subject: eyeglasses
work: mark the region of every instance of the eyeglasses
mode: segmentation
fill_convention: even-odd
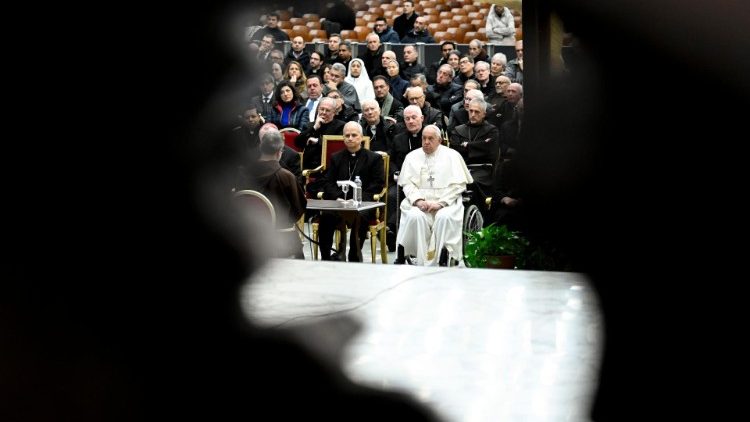
[[[420,99],[424,97],[424,95],[420,96],[408,98],[408,101],[415,101]]]

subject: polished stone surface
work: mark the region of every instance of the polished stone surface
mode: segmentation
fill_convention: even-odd
[[[343,315],[351,316],[362,323],[362,330],[351,339],[343,355],[343,367],[354,380],[382,388],[404,390],[434,409],[447,421],[586,421],[596,384],[603,337],[603,324],[594,293],[583,275],[572,273],[379,265],[313,261],[275,260],[261,270],[244,289],[243,301],[246,311],[258,325],[291,327]],[[314,335],[329,341],[337,335],[333,329],[330,337]]]

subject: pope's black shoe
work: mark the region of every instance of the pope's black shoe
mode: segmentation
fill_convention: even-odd
[[[405,264],[406,262],[405,256],[404,249],[402,245],[398,245],[396,249],[397,249],[397,256],[395,260],[394,259],[394,264],[399,265]]]
[[[386,243],[388,251],[388,252],[392,252],[397,249],[396,248],[396,233],[394,233],[389,227],[386,232]]]
[[[440,267],[447,267],[448,265],[448,251],[446,247],[442,247],[440,257],[438,263]]]

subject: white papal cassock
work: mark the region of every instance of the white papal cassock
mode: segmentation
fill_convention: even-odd
[[[473,180],[463,159],[458,152],[440,144],[434,153],[428,155],[420,148],[411,152],[406,156],[402,166],[398,182],[403,188],[405,197],[400,206],[401,214],[397,243],[404,247],[405,255],[416,255],[418,265],[438,266],[439,255],[442,247],[446,246],[451,257],[459,260],[462,256],[462,233],[464,209],[461,194]],[[439,202],[444,206],[435,213],[422,211],[413,204],[420,199]]]

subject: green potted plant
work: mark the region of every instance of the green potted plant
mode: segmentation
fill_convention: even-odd
[[[515,231],[510,230],[504,225],[498,226],[493,223],[483,228],[479,231],[466,233],[467,239],[464,250],[465,263],[467,267],[484,268],[525,268],[526,254],[529,248],[529,241]]]

